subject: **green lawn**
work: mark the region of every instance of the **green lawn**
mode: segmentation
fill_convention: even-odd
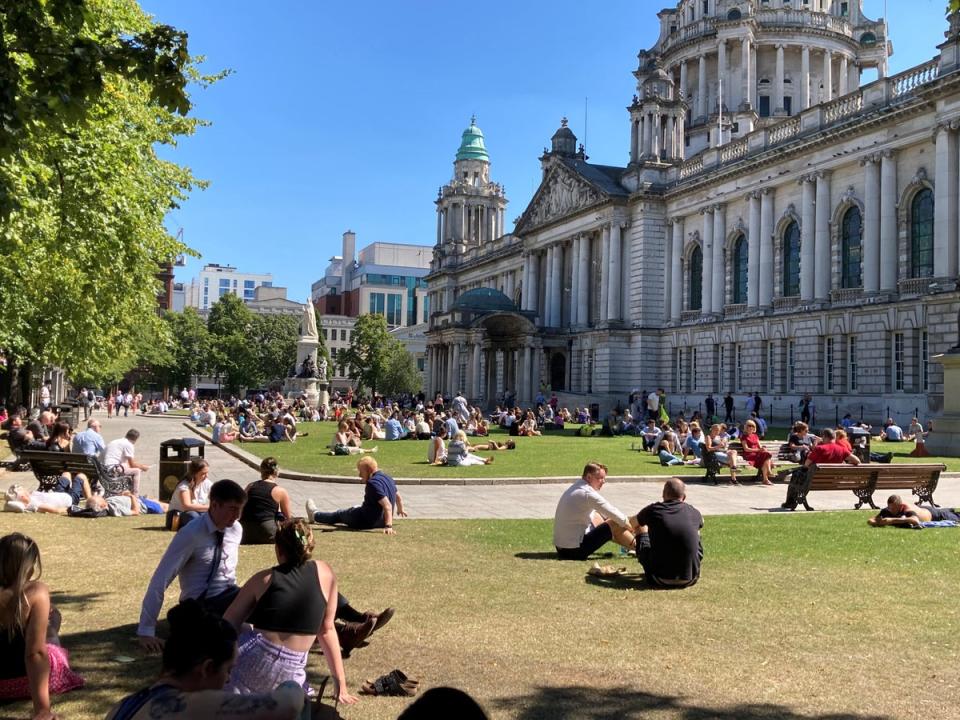
[[[806,718],[954,718],[959,695],[955,671],[960,661],[960,610],[956,601],[960,529],[914,530],[868,529],[864,512],[844,512],[706,518],[704,575],[696,587],[681,591],[647,591],[635,574],[635,561],[615,557],[600,561],[627,565],[632,574],[609,583],[584,576],[590,563],[553,560],[549,521],[403,521],[395,538],[371,533],[329,532],[318,535],[316,554],[334,565],[342,591],[360,608],[397,607],[395,620],[346,661],[348,683],[355,688],[364,680],[398,667],[428,687],[450,683],[476,695],[493,717],[529,720],[633,718],[787,720]],[[63,641],[88,688],[56,699],[54,708],[72,720],[101,719],[114,701],[155,678],[158,660],[140,655],[133,638],[143,589],[171,535],[156,530],[160,520],[135,518],[92,520],[0,514],[0,534],[17,529],[34,537],[42,548],[45,579],[63,613]],[[342,714],[348,719],[394,719],[405,704],[401,699],[366,698]],[[240,559],[240,579],[274,562],[271,547],[243,547]],[[28,703],[0,706],[0,717],[29,717]],[[312,655],[312,674],[323,671],[322,657]],[[176,586],[167,593],[167,609],[176,600]],[[118,655],[136,658],[131,664],[117,661]]]
[[[491,453],[479,452],[481,456],[493,455],[496,459],[491,466],[451,467],[428,465],[426,458],[429,441],[406,440],[365,442],[365,446],[378,446],[376,457],[379,464],[393,476],[407,478],[467,478],[506,477],[529,478],[579,475],[585,463],[594,460],[607,464],[610,475],[633,476],[696,476],[704,474],[702,468],[686,466],[663,467],[653,454],[630,449],[643,446],[641,438],[630,436],[580,438],[572,428],[561,431],[547,431],[542,437],[516,438],[517,449]],[[310,434],[294,443],[241,443],[239,447],[260,457],[276,456],[284,470],[331,475],[354,476],[357,456],[330,456],[327,447],[335,431],[333,422],[300,424]],[[943,462],[949,471],[960,471],[960,458],[930,458],[919,460],[906,456],[913,448],[913,443],[873,443],[875,452],[893,451],[896,456],[894,462]],[[499,427],[491,430],[491,438],[503,442],[509,438]],[[750,478],[757,473],[753,468],[743,468],[740,473]]]

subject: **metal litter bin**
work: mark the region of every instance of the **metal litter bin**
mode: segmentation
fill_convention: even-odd
[[[57,405],[58,415],[58,420],[67,423],[71,429],[75,429],[77,424],[78,417],[77,404],[70,402],[65,402]]]
[[[600,421],[600,407],[599,403],[591,403],[589,406],[589,411],[591,419],[596,423]]]
[[[166,440],[160,444],[159,477],[159,494],[161,502],[169,502],[176,487],[186,476],[190,461],[195,458],[203,458],[205,451],[205,443],[202,439],[190,437]]]

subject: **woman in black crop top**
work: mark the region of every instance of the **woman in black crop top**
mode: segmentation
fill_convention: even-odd
[[[337,584],[335,575],[327,563],[310,559],[315,542],[309,525],[303,517],[280,522],[275,539],[275,548],[278,565],[255,574],[244,585],[223,618],[239,630],[244,623],[249,623],[253,629],[242,634],[239,640],[237,660],[231,672],[228,687],[239,694],[270,692],[283,682],[295,681],[307,689],[305,670],[309,651],[315,640],[319,641],[331,675],[334,679],[336,696],[339,702],[352,705],[357,699],[347,691],[341,652],[334,623],[337,606]]]
[[[278,484],[278,462],[274,457],[268,457],[263,460],[260,466],[261,480],[251,483],[246,487],[247,501],[244,506],[240,520],[243,530],[242,544],[269,544],[274,542],[278,521],[292,518],[291,501],[288,492]]]
[[[38,546],[32,539],[19,533],[13,533],[0,538],[0,700],[33,699],[33,720],[45,720],[55,717],[50,708],[50,695],[65,692],[82,686],[84,681],[69,668],[66,653],[59,645],[58,633],[60,616],[52,605],[48,587],[38,580],[41,573],[41,564]]]

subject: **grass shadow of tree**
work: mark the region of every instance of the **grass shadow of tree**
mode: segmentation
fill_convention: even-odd
[[[726,707],[710,707],[697,704],[690,698],[649,693],[630,687],[598,688],[578,686],[548,687],[539,686],[528,695],[494,700],[492,704],[498,708],[511,711],[516,720],[620,720],[627,718],[641,718],[653,713],[658,717],[671,715],[682,720],[888,720],[889,716],[866,714],[836,713],[813,715],[800,713],[789,707],[780,705],[743,703]]]

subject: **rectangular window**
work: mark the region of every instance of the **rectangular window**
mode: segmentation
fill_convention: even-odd
[[[329,353],[330,351],[331,360],[335,360],[336,358],[338,349],[335,347],[331,348],[330,347]]]
[[[921,331],[920,367],[921,387],[921,392],[928,392],[929,388],[929,344],[927,331]]]
[[[794,340],[787,340],[787,347],[786,369],[787,373],[787,392],[795,392],[795,344]]]
[[[385,293],[371,293],[369,297],[369,314],[385,314]]]
[[[833,338],[826,338],[824,346],[824,391],[830,393],[834,392],[834,343]]]
[[[691,348],[691,384],[690,389],[693,393],[698,391],[697,382],[699,377],[697,363],[697,348]]]
[[[222,289],[229,289],[230,287],[230,280],[228,279],[221,278],[219,281],[219,288]]]
[[[345,342],[347,338],[347,332],[345,329],[341,329],[340,332],[340,340],[341,342]]]
[[[420,373],[425,371],[425,358],[417,358],[417,369]]]
[[[759,98],[759,117],[770,117],[771,114],[770,109],[770,97],[761,95]]]
[[[244,280],[243,283],[244,290],[250,289],[251,290],[255,289],[255,281],[251,280]]]
[[[904,390],[904,337],[903,333],[894,333],[893,338],[893,386],[894,390],[899,392]]]
[[[429,313],[430,299],[429,295],[423,297],[423,315],[422,322],[427,324],[429,317]]]
[[[401,325],[402,319],[401,313],[402,303],[402,295],[396,294],[391,294],[387,296],[387,308],[386,317],[388,326],[397,326]]]
[[[786,116],[792,116],[792,96],[784,96],[784,108]]]
[[[858,387],[858,369],[856,336],[848,336],[848,391],[851,392],[857,391]]]
[[[742,373],[743,369],[743,359],[742,346],[738,343],[735,347],[735,387],[737,392],[742,391],[743,383],[743,377]]]

